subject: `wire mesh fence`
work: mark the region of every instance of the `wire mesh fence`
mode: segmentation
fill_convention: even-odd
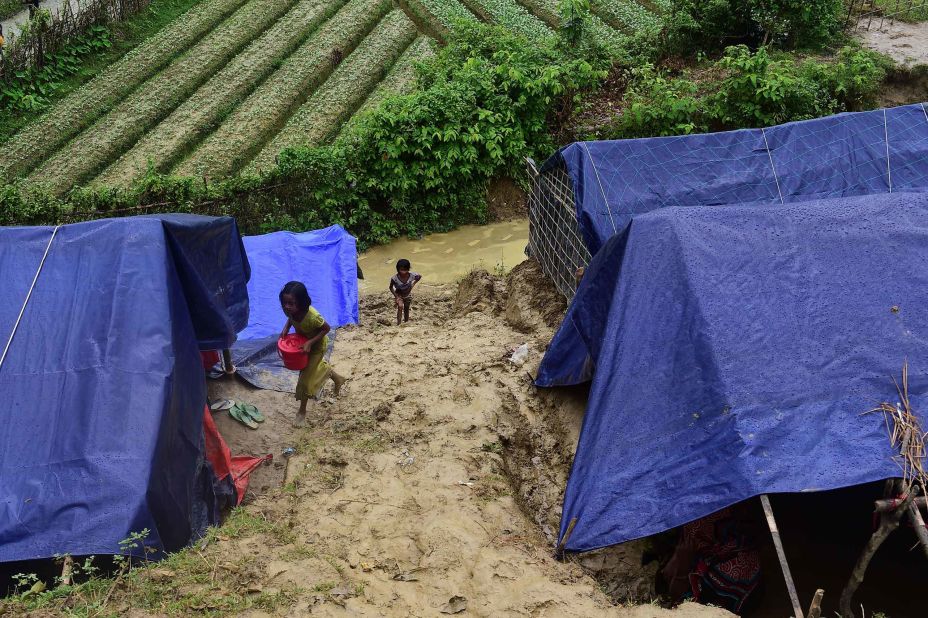
[[[850,30],[869,30],[874,29],[881,30],[888,26],[892,26],[896,21],[919,21],[928,20],[928,0],[848,0],[845,27]]]
[[[526,159],[532,189],[529,198],[529,237],[528,254],[537,260],[546,276],[553,281],[558,291],[570,301],[576,292],[579,270],[589,263],[591,256],[581,237],[576,215],[572,184],[565,168],[561,166],[540,172],[533,159]]]

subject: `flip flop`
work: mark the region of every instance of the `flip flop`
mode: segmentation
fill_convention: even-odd
[[[224,399],[211,404],[210,409],[213,411],[219,411],[228,410],[234,406],[236,402],[233,400],[228,399]]]
[[[241,406],[244,413],[254,421],[260,423],[265,421],[265,416],[259,411],[257,407],[251,404],[246,403],[242,403]]]
[[[232,418],[238,421],[251,429],[257,429],[258,427],[257,423],[249,416],[244,412],[242,403],[237,403],[229,409],[229,413]]]

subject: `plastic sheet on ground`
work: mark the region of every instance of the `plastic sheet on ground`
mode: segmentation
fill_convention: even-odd
[[[893,381],[908,359],[912,405],[928,427],[928,312],[928,194],[898,193],[785,204],[772,209],[747,206],[663,208],[638,216],[604,246],[585,276],[562,329],[576,331],[596,369],[565,499],[561,535],[577,520],[565,548],[580,552],[662,532],[761,493],[820,491],[870,482],[900,474],[881,414],[865,414],[880,402],[899,400]]]

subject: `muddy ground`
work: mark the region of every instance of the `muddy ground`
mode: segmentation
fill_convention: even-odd
[[[393,305],[384,294],[362,297],[360,325],[340,330],[332,364],[352,378],[340,397],[311,402],[305,427],[294,428],[296,404],[290,395],[252,389],[231,378],[211,385],[212,395],[244,399],[258,405],[269,419],[254,432],[217,413],[215,418],[234,454],[274,454],[275,462],[254,474],[245,510],[293,532],[285,535],[261,533],[224,537],[206,549],[205,558],[247,564],[251,584],[264,595],[285,591],[286,602],[270,610],[251,610],[248,615],[435,616],[459,609],[462,616],[730,616],[721,610],[688,604],[672,612],[647,603],[653,596],[651,572],[641,568],[637,546],[584,558],[584,565],[553,560],[552,550],[560,513],[561,496],[578,433],[585,396],[582,392],[540,393],[529,378],[565,307],[530,261],[516,267],[506,279],[475,271],[457,286],[418,286],[410,324],[398,327],[391,323]],[[525,342],[531,347],[527,364],[517,368],[508,359],[511,350]],[[600,586],[587,569],[610,567],[612,583]],[[639,607],[613,605],[607,592],[644,603]],[[279,455],[289,445],[299,453],[287,459]]]

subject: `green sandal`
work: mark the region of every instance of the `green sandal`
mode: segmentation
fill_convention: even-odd
[[[261,423],[265,421],[265,416],[259,411],[257,407],[252,404],[244,403],[242,405],[243,412],[254,421],[258,423]]]
[[[240,403],[237,403],[229,409],[229,413],[232,418],[238,421],[251,429],[257,429],[258,427],[257,423],[244,411],[244,404]]]

